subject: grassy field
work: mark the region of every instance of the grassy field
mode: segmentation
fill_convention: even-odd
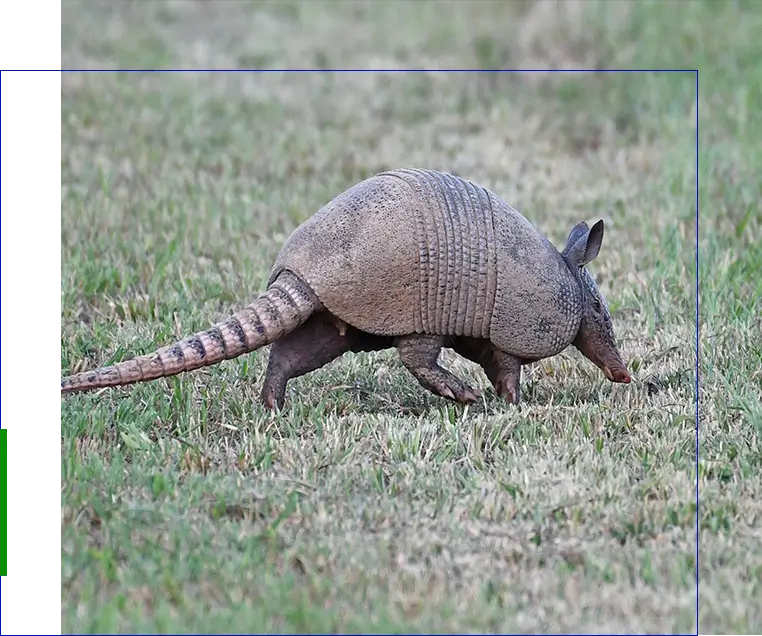
[[[70,373],[143,353],[208,326],[258,295],[286,235],[332,197],[364,177],[391,167],[420,166],[452,171],[484,184],[523,212],[559,247],[577,221],[604,218],[608,227],[600,256],[590,267],[606,296],[634,384],[615,386],[572,349],[525,371],[520,411],[500,401],[478,368],[445,351],[446,364],[485,391],[483,403],[464,409],[425,392],[402,367],[394,351],[346,356],[320,371],[290,382],[285,411],[272,416],[257,403],[268,350],[176,378],[62,399],[62,625],[65,632],[416,631],[695,632],[697,569],[701,578],[699,624],[701,632],[759,633],[762,628],[762,405],[760,188],[762,75],[762,6],[754,3],[583,3],[279,2],[275,3],[71,2],[62,3],[64,68],[555,68],[700,68],[700,507],[696,510],[695,411],[695,82],[693,74],[443,73],[65,74],[62,79],[62,372]],[[694,535],[700,525],[698,565]]]

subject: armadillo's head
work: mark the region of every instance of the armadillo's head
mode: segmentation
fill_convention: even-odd
[[[579,282],[582,291],[583,307],[581,323],[577,334],[572,344],[587,358],[599,367],[611,382],[629,383],[631,379],[617,346],[608,307],[594,280],[584,267],[598,255],[604,234],[604,223],[600,219],[590,229],[584,221],[576,225],[570,233],[562,255]]]

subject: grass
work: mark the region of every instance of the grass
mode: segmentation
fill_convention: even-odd
[[[696,508],[695,429],[695,88],[693,74],[469,74],[463,73],[67,74],[62,77],[62,371],[68,373],[142,353],[209,325],[259,294],[285,236],[329,199],[366,176],[390,167],[423,166],[452,171],[480,182],[523,211],[558,247],[576,221],[606,219],[608,233],[592,270],[612,310],[616,332],[636,382],[616,387],[572,349],[525,371],[520,411],[496,399],[481,371],[446,350],[446,364],[485,391],[484,401],[466,410],[430,395],[413,381],[392,351],[347,356],[290,384],[285,411],[274,417],[257,404],[267,349],[204,370],[129,388],[62,398],[62,626],[65,632],[373,631],[758,632],[762,627],[761,590],[762,434],[760,190],[761,11],[755,3],[449,3],[223,3],[219,4],[72,2],[62,4],[63,63],[66,68],[533,68],[700,68],[700,80],[700,507]],[[695,580],[701,576],[698,628]],[[700,558],[696,564],[695,526],[698,518]]]

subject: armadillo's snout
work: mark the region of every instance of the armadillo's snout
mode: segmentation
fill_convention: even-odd
[[[614,349],[609,348],[605,349],[598,347],[591,347],[587,341],[581,339],[575,342],[575,345],[583,355],[594,363],[605,375],[610,382],[627,384],[631,382],[632,378],[627,370],[624,362],[618,352]]]

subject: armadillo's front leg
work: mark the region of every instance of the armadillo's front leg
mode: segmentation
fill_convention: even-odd
[[[395,343],[401,360],[403,364],[419,382],[422,386],[432,392],[462,403],[474,402],[480,395],[479,391],[469,386],[453,374],[441,367],[438,363],[438,358],[445,341],[443,337],[422,334],[405,336],[398,338]]]
[[[520,384],[522,360],[498,349],[488,340],[472,338],[458,338],[453,344],[453,350],[460,355],[480,365],[495,388],[497,394],[503,397],[512,404],[520,404]]]

